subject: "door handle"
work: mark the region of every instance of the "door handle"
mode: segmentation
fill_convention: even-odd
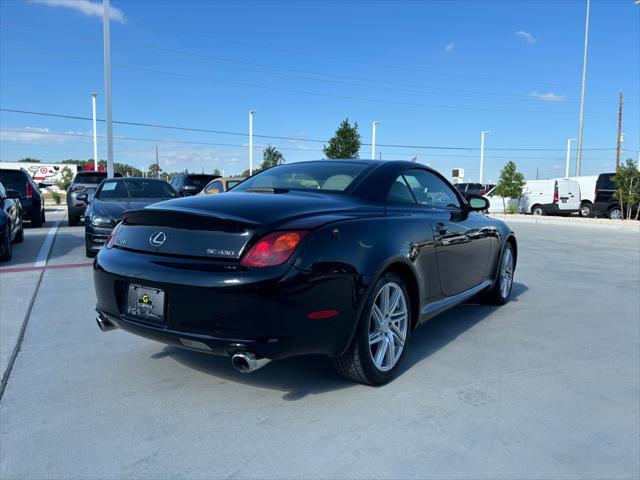
[[[434,230],[438,233],[442,235],[446,234],[448,231],[448,227],[443,223],[438,223],[434,226]]]

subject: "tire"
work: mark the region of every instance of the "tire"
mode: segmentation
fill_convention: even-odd
[[[90,247],[85,246],[85,253],[87,258],[92,258],[96,257],[97,253],[88,248]]]
[[[7,230],[4,237],[3,244],[1,247],[0,261],[9,261],[12,257],[11,229],[9,224],[7,226]]]
[[[582,217],[589,218],[593,216],[593,206],[589,203],[583,203],[580,207],[579,215]]]
[[[80,221],[80,217],[78,216],[74,216],[69,213],[68,216],[68,224],[70,227],[77,226],[79,225]]]
[[[374,286],[364,308],[351,344],[343,355],[333,360],[336,370],[347,379],[367,385],[384,385],[395,377],[405,355],[411,331],[411,301],[401,276],[389,271],[380,277]],[[397,319],[390,322],[389,314]]]
[[[478,299],[483,303],[493,305],[503,305],[507,303],[513,286],[513,278],[515,267],[515,257],[513,247],[511,243],[507,242],[501,254],[498,270],[494,284],[490,289],[480,294]],[[504,279],[506,285],[502,283]]]
[[[24,239],[24,224],[22,218],[20,218],[20,228],[17,233],[14,239],[14,243],[22,243]]]
[[[32,214],[31,225],[33,228],[38,228],[42,226],[43,222],[43,216],[44,214],[41,208],[39,211],[35,212]]]
[[[619,220],[623,219],[622,212],[622,211],[619,206],[614,206],[609,210],[608,214],[608,218],[612,220]]]
[[[540,205],[534,205],[531,210],[531,214],[533,215],[540,216],[544,216],[545,214],[544,208]]]

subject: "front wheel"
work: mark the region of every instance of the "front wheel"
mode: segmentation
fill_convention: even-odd
[[[513,278],[515,267],[515,260],[513,247],[511,243],[507,243],[504,248],[500,259],[500,263],[498,267],[498,273],[493,285],[490,289],[480,295],[480,300],[484,303],[495,305],[503,305],[507,302],[511,292],[513,283]]]
[[[377,281],[368,299],[352,342],[345,354],[335,359],[334,364],[339,373],[348,379],[368,385],[381,385],[389,382],[396,374],[406,351],[406,345],[411,332],[411,308],[408,294],[402,278],[395,273],[387,272]]]

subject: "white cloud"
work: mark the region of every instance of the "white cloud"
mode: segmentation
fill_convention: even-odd
[[[542,101],[551,102],[563,102],[567,100],[567,95],[559,95],[551,92],[545,93],[540,93],[534,90],[530,95]]]
[[[449,43],[445,46],[444,51],[446,53],[450,53],[454,50],[455,46],[455,43],[451,42],[452,43]]]
[[[514,32],[514,35],[520,38],[522,38],[526,40],[529,44],[533,44],[536,40],[533,35],[529,32],[522,30],[521,30]]]
[[[55,143],[59,144],[63,143],[71,138],[52,134],[48,128],[26,127],[19,131],[16,129],[0,130],[0,140],[9,142],[28,143]]]
[[[29,0],[31,3],[40,4],[52,7],[61,7],[75,10],[87,16],[103,17],[103,7],[102,2],[93,2],[89,0]],[[110,9],[110,16],[111,20],[121,23],[125,23],[126,19],[124,13],[121,9],[111,6]]]

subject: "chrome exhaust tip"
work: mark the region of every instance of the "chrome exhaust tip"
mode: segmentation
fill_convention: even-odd
[[[243,373],[250,373],[268,364],[271,360],[264,358],[258,357],[254,354],[250,352],[238,352],[232,356],[231,361],[232,365],[238,372]]]
[[[107,332],[118,328],[119,327],[107,319],[102,317],[98,314],[96,317],[96,322],[98,326],[102,332]]]

